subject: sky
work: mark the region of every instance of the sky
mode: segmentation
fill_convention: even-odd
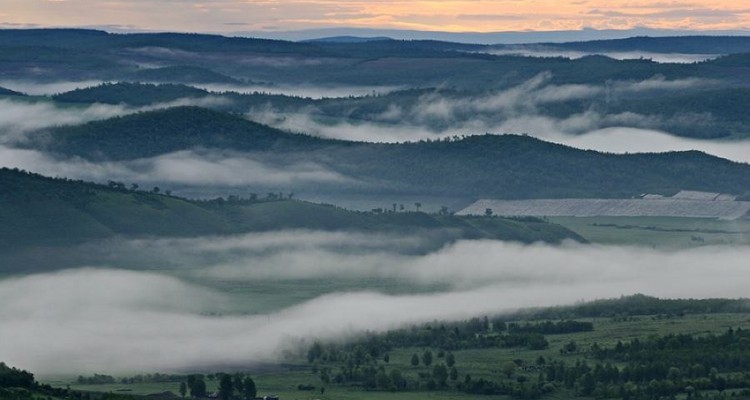
[[[340,27],[462,32],[542,31],[593,29],[630,29],[638,27],[687,30],[742,30],[750,28],[750,4],[743,0],[443,0],[152,0],[0,0],[0,27],[95,27],[113,30],[142,30],[229,33],[237,32],[278,31]]]

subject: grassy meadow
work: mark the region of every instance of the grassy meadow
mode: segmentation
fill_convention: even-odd
[[[661,248],[685,248],[709,245],[750,245],[750,219],[724,220],[700,218],[642,217],[549,217],[550,222],[559,224],[577,233],[592,243],[614,245],[634,245]]]

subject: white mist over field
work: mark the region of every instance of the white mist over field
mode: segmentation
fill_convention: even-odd
[[[342,235],[316,232],[281,232],[228,238],[164,240],[149,244],[147,252],[173,254],[188,250],[186,259],[206,253],[224,255],[203,266],[193,265],[186,280],[150,272],[89,268],[0,279],[0,353],[8,363],[43,374],[62,373],[123,373],[135,371],[163,371],[279,360],[284,350],[294,349],[302,340],[344,338],[366,330],[375,331],[438,319],[454,320],[515,310],[523,307],[555,305],[639,293],[672,298],[747,297],[750,272],[745,261],[750,258],[750,247],[710,247],[672,252],[640,248],[566,244],[560,246],[515,244],[490,241],[461,241],[425,255],[406,255],[391,238],[360,235],[342,241]],[[289,279],[322,279],[333,282],[343,277],[390,278],[407,281],[419,294],[386,294],[373,291],[329,292],[295,305],[255,315],[236,313],[228,295],[219,289],[207,289],[204,283],[225,280],[268,284]],[[246,301],[252,303],[257,295],[250,290]],[[441,283],[443,289],[425,289]]]

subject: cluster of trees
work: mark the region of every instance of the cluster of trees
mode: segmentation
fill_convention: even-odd
[[[459,373],[452,350],[499,347],[524,347],[535,350],[548,348],[548,342],[542,333],[553,334],[590,331],[594,328],[590,323],[574,321],[547,321],[520,325],[516,323],[508,324],[500,319],[492,321],[487,317],[453,323],[431,324],[377,334],[370,334],[358,342],[346,344],[323,344],[317,341],[308,349],[307,358],[324,383],[353,384],[372,390],[436,390],[450,387],[463,388],[472,393],[484,391],[459,381]],[[421,347],[427,349],[422,354],[413,353],[410,363],[413,368],[423,367],[427,371],[419,371],[417,379],[409,379],[397,368],[389,369],[390,356],[389,352],[395,348]],[[436,354],[430,349],[438,349]]]
[[[598,300],[572,306],[553,307],[525,313],[516,317],[523,318],[547,319],[594,318],[619,318],[633,316],[651,315],[682,316],[688,314],[741,313],[750,312],[750,302],[746,299],[662,299],[640,294],[617,298]]]
[[[11,367],[0,361],[0,388],[23,388],[30,389],[36,386],[36,382],[33,374],[27,371],[18,369],[14,367]]]
[[[319,359],[324,361],[339,360],[359,347],[366,353],[375,358],[395,348],[413,347],[436,348],[446,351],[453,350],[498,347],[526,347],[532,349],[544,349],[549,345],[543,335],[593,331],[593,323],[568,320],[519,324],[515,323],[507,324],[502,317],[491,321],[488,317],[476,318],[461,322],[430,324],[403,329],[389,331],[381,334],[370,334],[364,339],[354,344],[340,345],[315,343],[308,352],[308,360],[312,362]]]
[[[680,394],[690,398],[721,398],[727,389],[739,390],[741,397],[750,395],[750,331],[728,329],[724,334],[701,336],[671,334],[642,340],[638,338],[626,343],[619,342],[612,348],[602,348],[595,343],[588,352],[599,361],[593,364],[579,360],[570,365],[560,360],[546,362],[545,358],[537,361],[537,379],[531,379],[519,374],[515,382],[504,381],[472,380],[468,376],[456,387],[469,393],[491,395],[509,395],[519,398],[535,398],[561,388],[578,397],[617,398],[629,400],[648,400],[673,399]]]
[[[225,198],[224,197],[220,197],[204,200],[195,200],[195,202],[210,205],[222,205],[229,204],[233,205],[254,204],[260,202],[266,202],[288,200],[293,200],[295,193],[291,192],[287,193],[281,192],[267,192],[264,197],[256,193],[250,193],[246,198],[238,195],[230,195]]]
[[[90,400],[90,395],[61,388],[54,388],[49,385],[38,383],[31,372],[8,366],[4,362],[0,362],[0,399],[17,400],[34,400],[42,396],[49,398],[54,397],[75,400]],[[121,397],[114,395],[103,395],[96,400],[108,400],[131,399],[128,397]]]
[[[95,374],[89,377],[79,376],[76,380],[78,384],[88,384],[92,385],[101,384],[112,384],[116,383],[116,379],[113,376],[101,374]]]
[[[527,333],[550,334],[561,334],[593,331],[594,327],[593,323],[586,321],[565,320],[556,322],[550,321],[546,321],[538,323],[531,323],[527,322],[523,324],[515,323],[511,323],[507,324],[508,331],[512,333]]]
[[[314,364],[313,368],[319,375],[320,379],[324,384],[333,383],[341,385],[357,385],[369,390],[401,391],[406,390],[429,390],[448,389],[450,382],[455,382],[459,376],[455,357],[451,352],[438,351],[435,356],[429,348],[420,355],[415,353],[411,359],[411,366],[416,369],[423,366],[417,375],[416,379],[408,377],[401,369],[389,367],[390,357],[387,353],[381,358],[373,357],[365,352],[363,347],[359,346],[354,349],[353,353],[347,355],[343,363],[338,365],[337,371],[332,365],[319,366]]]
[[[218,380],[218,389],[217,396],[222,400],[254,400],[257,394],[257,388],[253,378],[242,373],[229,374],[225,373],[219,373],[211,376],[210,378]],[[199,399],[207,397],[209,393],[207,388],[206,381],[209,377],[200,374],[191,374],[186,377],[186,380],[180,382],[179,388],[179,392],[182,397],[188,396]]]
[[[182,375],[154,373],[152,374],[138,374],[133,376],[120,378],[119,383],[124,384],[160,383],[171,382],[180,382],[186,378]],[[91,376],[79,376],[76,380],[78,384],[111,384],[116,383],[119,381],[115,377],[104,374],[95,374]],[[214,376],[209,374],[209,380],[213,380]]]

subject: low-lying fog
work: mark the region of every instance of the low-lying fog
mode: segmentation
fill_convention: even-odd
[[[295,113],[282,112],[266,107],[250,110],[248,118],[285,130],[308,133],[329,138],[377,142],[402,142],[486,133],[527,134],[544,140],[580,148],[614,153],[657,152],[695,150],[740,162],[750,162],[750,140],[711,140],[680,137],[664,131],[662,127],[670,126],[695,129],[697,125],[707,130],[715,129],[713,124],[718,123],[710,113],[680,113],[670,116],[658,115],[646,115],[630,112],[603,112],[594,107],[565,117],[553,117],[542,112],[544,107],[563,102],[596,100],[606,104],[614,99],[679,94],[715,86],[717,82],[694,78],[670,80],[657,76],[641,81],[614,81],[606,85],[572,84],[558,85],[550,83],[553,76],[548,73],[543,73],[513,88],[467,97],[449,97],[436,92],[423,95],[413,105],[391,104],[384,113],[371,115],[369,119],[341,120],[334,123],[327,117],[322,121],[316,120],[317,110],[311,109]]]
[[[154,157],[125,161],[92,162],[78,157],[68,158],[58,158],[41,151],[16,148],[0,145],[0,167],[17,168],[53,177],[63,177],[103,183],[111,180],[128,184],[137,183],[145,188],[149,185],[170,185],[210,188],[219,187],[223,188],[240,187],[248,188],[269,187],[278,187],[289,189],[304,187],[311,185],[332,185],[336,184],[359,185],[357,181],[313,162],[290,159],[281,164],[263,155],[219,150],[179,151]]]
[[[238,84],[226,83],[193,83],[185,82],[186,85],[216,93],[233,92],[244,94],[263,93],[315,99],[329,98],[358,97],[372,95],[383,95],[402,88],[395,86],[385,86],[315,85],[302,85],[259,83]],[[0,80],[0,87],[33,96],[51,96],[79,89],[84,89],[98,86],[105,83],[115,83],[119,81],[103,81],[99,80],[40,82],[29,80]]]
[[[136,271],[94,267],[0,279],[0,352],[7,363],[44,374],[111,373],[141,371],[169,371],[279,360],[283,351],[295,348],[301,339],[346,337],[367,330],[375,331],[437,319],[459,319],[535,306],[546,306],[639,293],[665,297],[748,297],[750,247],[709,247],[671,252],[639,248],[569,244],[560,246],[524,245],[491,241],[461,241],[419,256],[408,251],[419,245],[421,239],[311,232],[280,232],[227,238],[190,239],[121,243],[117,246],[141,252]],[[289,296],[289,279],[302,286],[309,279],[321,295],[284,309],[269,308],[259,315],[236,312],[270,296]],[[342,292],[331,292],[336,281],[351,278],[362,280],[395,279],[411,286],[413,290],[387,294],[367,289],[367,285]],[[222,290],[221,282],[232,280],[231,292],[246,284],[246,296],[242,301]],[[168,276],[157,273],[162,264],[171,264]],[[174,255],[181,257],[177,262],[163,263]],[[319,287],[321,280],[331,285]]]
[[[706,61],[718,58],[722,54],[696,54],[674,53],[658,53],[643,51],[609,51],[589,52],[559,49],[553,47],[533,46],[519,46],[503,49],[494,49],[483,52],[484,53],[496,55],[507,55],[544,58],[551,57],[560,57],[572,59],[579,59],[587,56],[600,55],[619,60],[634,60],[641,59],[650,60],[657,63],[665,63],[688,64]]]
[[[189,85],[215,93],[232,92],[244,94],[262,93],[314,99],[333,98],[340,98],[352,96],[357,97],[372,95],[383,95],[401,88],[393,86],[324,86],[302,85],[279,85],[249,84],[245,85],[239,84],[208,84],[194,83]]]

